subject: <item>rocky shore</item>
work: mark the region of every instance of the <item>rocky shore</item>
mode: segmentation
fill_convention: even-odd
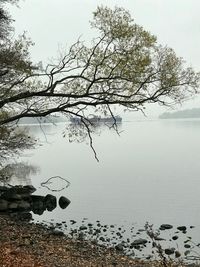
[[[59,205],[60,209],[64,209],[70,204],[70,200],[63,196],[57,200],[55,196],[49,194],[45,196],[34,195],[35,188],[31,186],[9,186],[11,187],[0,186],[0,267],[58,267],[99,266],[103,267],[116,266],[133,266],[137,267],[142,266],[182,266],[183,260],[200,260],[200,258],[195,253],[200,246],[200,242],[195,244],[190,234],[194,226],[174,226],[170,224],[162,224],[156,232],[151,225],[147,224],[142,228],[138,229],[132,225],[128,234],[124,226],[103,224],[98,220],[92,223],[85,218],[81,222],[81,224],[74,220],[58,222],[54,222],[54,218],[49,222],[44,221],[39,223],[33,221],[32,214],[34,213],[40,215],[45,211],[51,211]]]
[[[52,231],[41,225],[28,222],[23,222],[9,217],[9,215],[1,214],[0,217],[0,267],[64,267],[68,266],[73,267],[83,266],[92,267],[99,266],[103,267],[116,266],[147,266],[150,265],[139,260],[134,260],[121,254],[114,249],[108,248],[95,244],[90,241],[86,241],[69,238],[59,231]]]

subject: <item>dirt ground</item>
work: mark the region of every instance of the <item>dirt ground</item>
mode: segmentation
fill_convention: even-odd
[[[138,260],[134,260],[119,253],[113,249],[97,245],[87,241],[82,241],[68,238],[67,236],[53,233],[48,229],[43,226],[36,224],[13,220],[7,215],[0,215],[0,267],[76,267],[83,266],[90,267],[94,267],[98,266],[102,267],[117,266],[132,266],[139,267],[151,265]]]

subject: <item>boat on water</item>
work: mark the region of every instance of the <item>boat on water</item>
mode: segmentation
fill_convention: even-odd
[[[90,121],[92,123],[120,123],[122,122],[122,118],[119,116],[112,117],[112,116],[107,117],[93,116],[94,117],[87,118],[87,120],[85,121]],[[81,123],[81,118],[79,117],[70,117],[70,121],[73,123]]]

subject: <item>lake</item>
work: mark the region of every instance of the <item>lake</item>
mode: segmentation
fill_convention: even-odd
[[[33,214],[35,221],[57,222],[68,221],[73,219],[81,224],[83,219],[93,223],[98,220],[104,224],[123,225],[132,225],[142,228],[146,222],[152,223],[157,227],[161,224],[165,223],[177,225],[196,226],[190,233],[195,239],[200,241],[199,227],[200,223],[199,200],[200,178],[200,120],[150,120],[124,121],[119,126],[120,136],[114,130],[104,126],[98,128],[97,131],[102,133],[93,135],[93,142],[99,161],[95,160],[93,152],[87,142],[77,143],[70,143],[67,138],[62,137],[66,126],[62,123],[57,125],[45,124],[41,126],[35,125],[30,126],[30,131],[35,137],[40,139],[40,144],[36,149],[26,152],[20,160],[31,166],[35,166],[37,171],[30,176],[33,186],[37,188],[36,194],[45,195],[51,193],[58,197],[65,196],[72,202],[66,209],[57,208],[51,212],[45,211],[42,216]],[[68,180],[71,185],[59,192],[51,192],[48,188],[41,186],[41,183],[54,176],[59,176]],[[63,188],[63,180],[57,179],[49,187]]]

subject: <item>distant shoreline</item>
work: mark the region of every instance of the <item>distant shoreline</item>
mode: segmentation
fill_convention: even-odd
[[[172,112],[166,112],[162,113],[159,117],[159,119],[181,119],[192,118],[190,119],[195,118],[200,118],[200,108],[195,108],[191,109],[188,109],[180,111]]]

